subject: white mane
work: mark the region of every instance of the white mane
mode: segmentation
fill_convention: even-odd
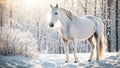
[[[70,20],[74,20],[77,16],[72,12],[66,9],[62,8],[60,8],[61,10],[65,12],[65,13],[69,18]]]

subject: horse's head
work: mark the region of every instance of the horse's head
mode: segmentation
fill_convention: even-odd
[[[49,25],[50,27],[54,27],[54,25],[57,21],[59,16],[58,5],[57,3],[55,7],[54,7],[51,5],[50,4],[51,10],[51,17]]]

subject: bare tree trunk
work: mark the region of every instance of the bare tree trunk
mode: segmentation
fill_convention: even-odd
[[[74,1],[72,0],[71,3],[71,9],[74,10]]]
[[[11,0],[10,3],[10,20],[11,18],[10,23],[10,27],[12,27],[12,23],[13,13],[13,0]]]
[[[103,2],[105,1],[101,0],[101,8],[102,14],[101,12],[102,18],[103,21],[104,19],[104,3]]]
[[[118,0],[116,0],[116,52],[118,52],[118,47],[119,49],[118,44],[118,40],[119,42],[118,37],[118,32],[119,34],[118,29],[118,24],[119,26],[118,21],[118,14],[119,16],[118,11]]]
[[[87,8],[88,0],[85,0],[85,15],[87,15]]]
[[[96,17],[96,12],[97,4],[97,0],[94,0],[95,5],[94,6],[94,14]]]
[[[119,9],[118,14],[119,14],[118,17],[118,25],[119,23],[117,30],[118,28],[118,48],[119,46],[118,51],[120,51],[120,7],[118,7],[118,11]],[[120,6],[120,0],[118,0],[118,6]]]
[[[111,12],[110,14],[111,2],[112,4],[111,0],[107,0],[107,39],[108,47],[108,51],[111,52],[111,29],[110,25],[111,21],[110,23],[110,18]]]
[[[0,25],[2,28],[2,12],[3,12],[1,0],[0,3]]]
[[[106,32],[106,20],[105,22],[106,17],[105,16],[106,12],[106,8],[105,4],[104,4],[106,0],[102,0],[101,3],[101,13],[102,11],[101,16],[102,16],[102,20],[105,26],[104,27],[104,31],[105,37],[107,35]]]
[[[37,23],[37,37],[38,47],[38,51],[40,51],[40,47],[39,49],[40,45],[40,41],[39,32],[39,23],[37,21],[36,25]]]
[[[4,4],[4,0],[1,0],[0,3],[0,25],[2,31],[3,21],[3,16]]]

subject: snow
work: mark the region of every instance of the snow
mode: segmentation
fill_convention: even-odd
[[[116,53],[106,53],[106,57],[105,60],[97,61],[94,60],[90,62],[87,61],[89,57],[89,54],[91,53],[78,53],[79,61],[78,63],[74,63],[74,58],[72,54],[69,55],[71,60],[69,60],[71,61],[67,63],[63,62],[65,61],[65,54],[40,54],[39,56],[32,58],[25,57],[21,56],[6,56],[0,55],[0,68],[120,68],[120,54]]]

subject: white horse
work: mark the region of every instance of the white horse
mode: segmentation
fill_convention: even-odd
[[[55,24],[57,20],[60,20],[61,24],[61,33],[63,40],[65,44],[64,47],[66,55],[66,61],[64,62],[68,62],[69,60],[69,49],[67,43],[68,45],[68,41],[72,41],[73,43],[73,50],[75,61],[75,63],[78,62],[78,58],[76,54],[76,48],[78,40],[80,41],[83,40],[88,40],[90,43],[92,47],[92,49],[90,57],[88,61],[91,61],[93,57],[95,48],[96,46],[96,51],[97,55],[96,59],[98,60],[101,59],[102,55],[103,57],[104,42],[103,37],[104,39],[103,31],[104,33],[104,26],[101,20],[95,16],[88,15],[83,17],[78,17],[70,11],[60,7],[58,7],[57,3],[55,7],[54,7],[51,5],[50,4],[51,10],[51,19],[49,25],[50,27],[54,27],[54,23]],[[94,37],[95,37],[96,45],[94,43],[92,39]]]

